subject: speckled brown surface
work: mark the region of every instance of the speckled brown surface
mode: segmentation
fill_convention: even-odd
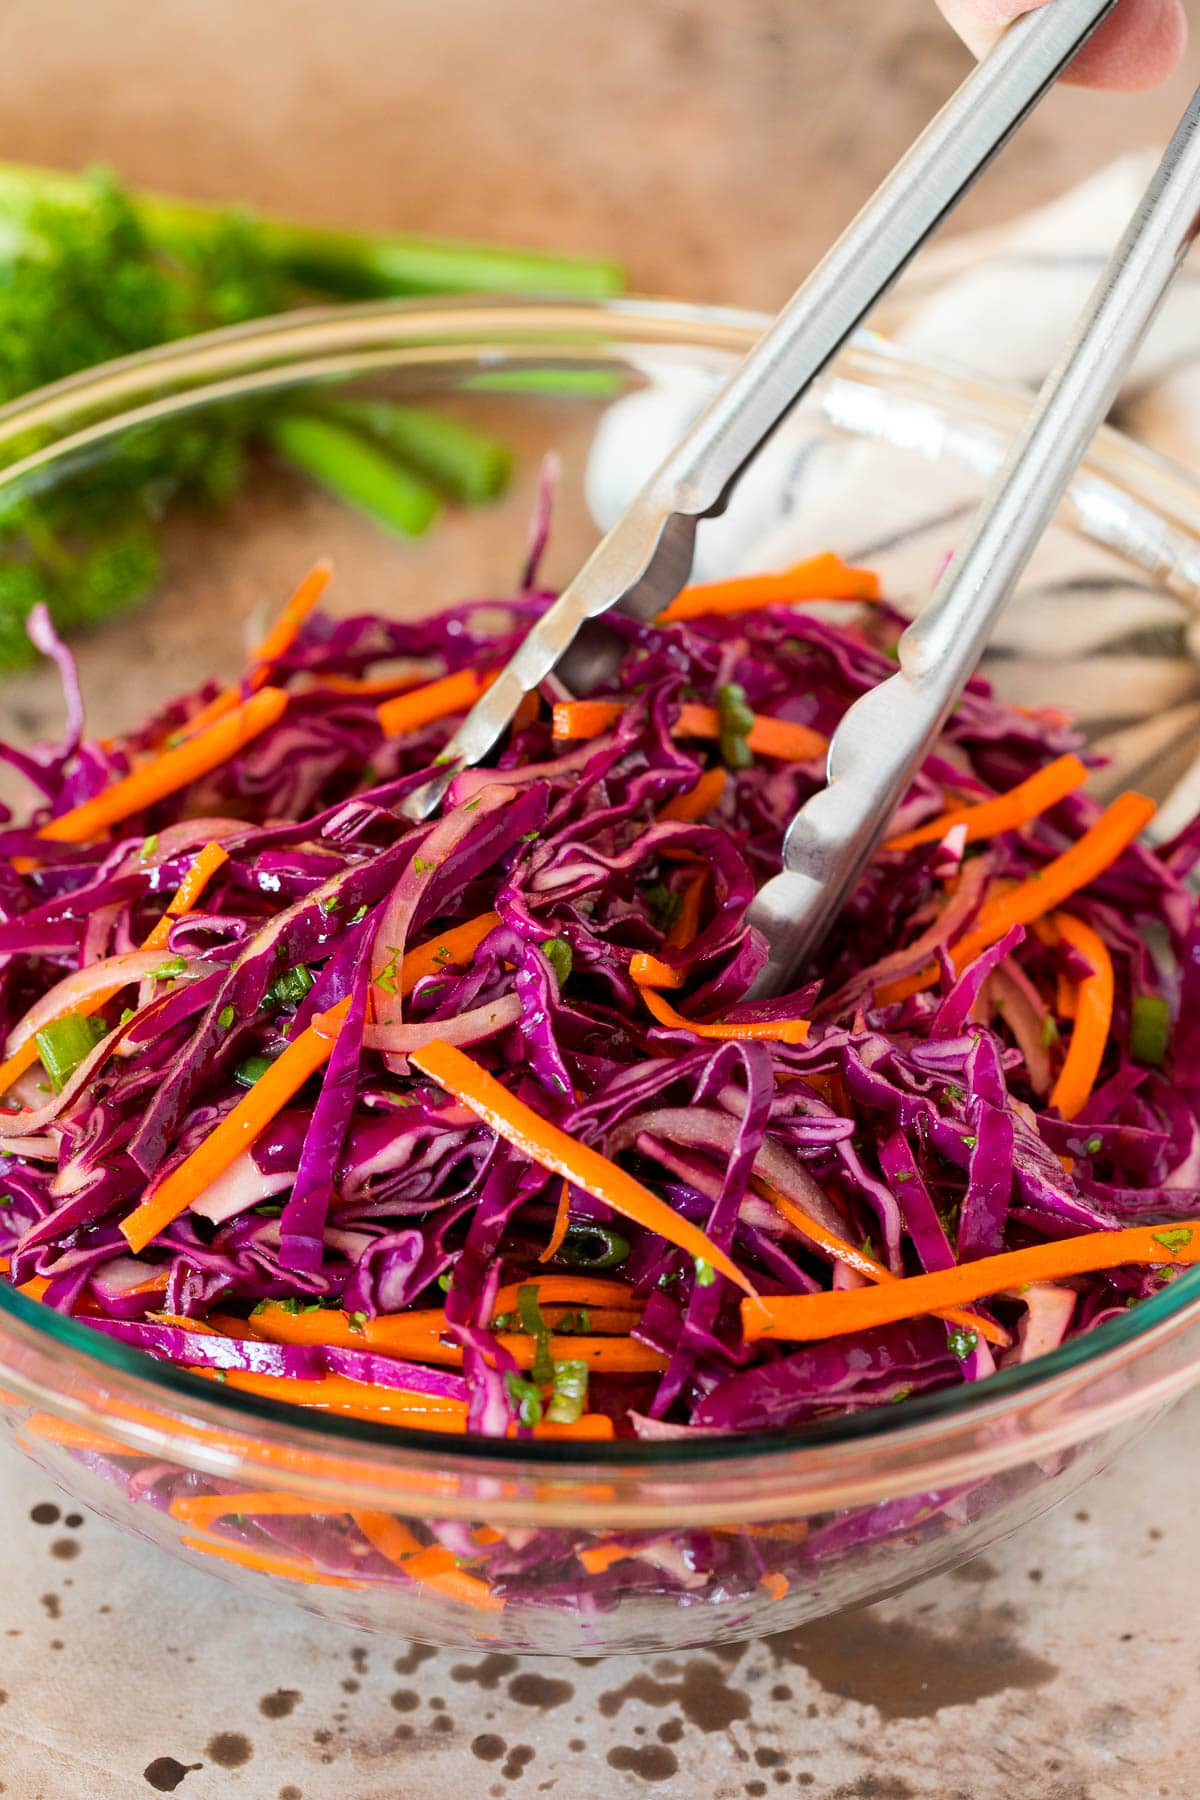
[[[0,1793],[18,1800],[141,1800],[174,1791],[184,1800],[507,1800],[768,1800],[1195,1800],[1200,1707],[1194,1488],[1200,1457],[1200,1395],[1178,1407],[1119,1465],[1075,1499],[986,1556],[899,1598],[780,1637],[706,1653],[580,1662],[452,1652],[368,1638],[245,1597],[78,1512],[11,1449],[0,1453],[6,1534],[0,1614]]]
[[[523,1796],[887,1800],[1196,1800],[1200,1715],[1194,1501],[1200,1399],[1182,1407],[1084,1496],[981,1561],[878,1608],[750,1648],[581,1666],[380,1643],[245,1599],[77,1512],[11,1450],[0,1453],[5,1579],[0,1594],[0,1794],[19,1800],[134,1800],[175,1791],[185,1800],[523,1800]],[[142,182],[210,198],[234,195],[312,217],[506,238],[624,256],[637,287],[760,306],[779,301],[966,65],[925,0],[485,0],[278,0],[257,9],[233,0],[58,0],[53,8],[12,0],[0,12],[0,155],[74,164],[103,156]],[[1197,52],[1169,95],[1125,100],[1056,94],[969,203],[964,219],[985,223],[1048,197],[1109,156],[1161,134],[1200,68]],[[151,660],[196,655],[192,638],[153,640]]]

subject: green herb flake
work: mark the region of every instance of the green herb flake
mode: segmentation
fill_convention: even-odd
[[[397,994],[397,977],[399,960],[401,953],[399,948],[388,946],[389,954],[388,960],[373,980],[373,984],[387,993]]]
[[[540,830],[531,830],[520,837],[519,841],[523,843],[528,843],[536,841],[541,835]]]
[[[1175,1227],[1151,1233],[1152,1240],[1161,1245],[1173,1255],[1182,1251],[1190,1245],[1193,1237],[1193,1231],[1187,1227]]]
[[[644,897],[654,923],[659,930],[665,933],[674,923],[679,913],[682,903],[682,895],[667,887],[665,883],[659,883],[645,891]]]
[[[465,804],[461,810],[468,812],[476,809],[481,804],[481,796],[478,796]]]
[[[335,894],[321,898],[318,902],[318,910],[326,917],[340,909],[342,903],[340,897]]]
[[[908,1399],[913,1393],[912,1384],[900,1387],[891,1397],[891,1403],[896,1404]]]
[[[359,923],[367,915],[368,908],[364,902],[346,923],[353,925]]]
[[[223,1007],[218,1015],[217,1022],[221,1029],[228,1030],[233,1026],[236,1016],[235,1008],[230,1004]]]
[[[1098,1136],[1092,1136],[1086,1142],[1084,1147],[1086,1155],[1093,1156],[1100,1152],[1102,1148],[1102,1139]]]
[[[554,937],[542,942],[540,946],[541,952],[551,964],[560,987],[566,983],[572,973],[573,955],[570,943],[560,937]]]
[[[315,984],[315,978],[306,965],[298,964],[282,972],[267,990],[265,1001],[268,1006],[285,1006],[298,1007]]]
[[[165,959],[152,973],[151,980],[168,980],[173,979],[186,972],[187,968],[187,963],[184,957],[177,955]]]
[[[960,1361],[966,1361],[974,1352],[978,1343],[978,1333],[974,1330],[956,1327],[947,1334],[947,1346],[951,1353]]]
[[[11,1194],[0,1194],[0,1208],[12,1207],[13,1201]]]
[[[445,1293],[449,1292],[452,1285],[453,1277],[453,1271],[449,1270],[442,1273],[437,1279],[437,1284],[441,1291]]]
[[[355,1310],[348,1314],[347,1321],[348,1328],[357,1333],[361,1333],[365,1330],[368,1320],[366,1312],[361,1310]]]
[[[144,861],[154,855],[158,845],[158,834],[151,834],[145,838],[138,855]]]
[[[965,1134],[962,1140],[965,1146],[969,1149],[973,1150],[977,1144],[977,1136],[974,1134]]]
[[[695,1280],[697,1286],[706,1288],[714,1284],[716,1276],[715,1271],[711,1264],[697,1256],[694,1260]]]
[[[1043,1048],[1049,1049],[1055,1047],[1060,1041],[1061,1035],[1057,1021],[1051,1013],[1047,1012],[1043,1020],[1041,1030],[1041,1043]]]

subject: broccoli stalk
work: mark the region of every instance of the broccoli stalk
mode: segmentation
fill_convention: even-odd
[[[312,297],[500,290],[600,296],[620,288],[620,271],[609,262],[399,235],[340,232],[128,191],[104,173],[73,175],[0,163],[0,403],[81,369],[173,339],[258,317]],[[44,600],[62,631],[93,624],[148,592],[159,574],[157,521],[177,494],[224,501],[239,483],[246,441],[257,437],[294,468],[393,531],[415,536],[428,528],[443,498],[472,504],[492,497],[505,486],[512,460],[505,446],[468,426],[418,408],[325,396],[218,409],[133,435],[83,481],[41,494],[0,499],[0,672],[32,660],[22,622],[33,604]]]

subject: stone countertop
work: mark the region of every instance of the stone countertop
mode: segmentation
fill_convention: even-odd
[[[73,1508],[42,1474],[10,1448],[0,1452],[6,1535],[0,1649],[0,1793],[15,1800],[144,1800],[172,1791],[182,1800],[557,1800],[1119,1800],[1195,1800],[1200,1704],[1194,1489],[1200,1458],[1200,1394],[1195,1394],[1079,1495],[976,1561],[881,1604],[756,1643],[674,1655],[578,1661],[445,1651],[365,1636],[241,1594]]]
[[[873,1609],[754,1646],[585,1666],[390,1645],[247,1600],[73,1510],[13,1451],[0,1452],[0,1502],[8,1532],[0,1616],[0,1793],[21,1800],[127,1800],[177,1790],[185,1800],[418,1800],[639,1795],[724,1800],[804,1793],[818,1800],[1195,1800],[1191,1755],[1200,1736],[1192,1492],[1200,1453],[1198,1396],[1075,1501],[968,1567]],[[208,199],[235,197],[314,219],[491,237],[624,257],[635,288],[764,307],[780,301],[967,66],[927,0],[838,0],[836,7],[786,0],[412,0],[274,1],[267,9],[192,0],[60,0],[52,9],[12,0],[0,16],[0,156],[69,165],[108,159],[130,180]],[[969,200],[961,220],[985,225],[1047,198],[1119,151],[1163,138],[1200,69],[1197,51],[1168,93],[1129,99],[1056,92]]]

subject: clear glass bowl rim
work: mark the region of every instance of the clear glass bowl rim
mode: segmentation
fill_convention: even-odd
[[[177,342],[72,376],[0,407],[0,454],[32,430],[49,434],[50,441],[0,470],[0,490],[41,480],[103,451],[104,443],[134,425],[159,421],[198,406],[399,367],[456,370],[473,357],[487,373],[523,366],[629,366],[632,351],[654,349],[734,356],[746,353],[769,320],[762,314],[655,299],[497,301],[482,299],[388,301],[308,309]],[[64,1352],[119,1379],[132,1401],[167,1400],[204,1428],[260,1423],[276,1442],[386,1453],[386,1461],[520,1474],[548,1467],[669,1474],[676,1467],[695,1480],[705,1463],[727,1476],[733,1464],[785,1458],[802,1465],[806,1446],[817,1453],[912,1453],[950,1426],[986,1423],[1088,1375],[1096,1378],[1200,1320],[1200,1268],[1195,1268],[1116,1320],[1031,1362],[996,1373],[989,1380],[906,1401],[899,1417],[887,1407],[816,1423],[802,1431],[658,1442],[572,1443],[456,1438],[297,1410],[285,1403],[225,1390],[105,1337],[0,1283],[0,1323],[28,1345]],[[944,408],[994,434],[1010,434],[1028,407],[1028,395],[859,332],[814,391],[843,378]],[[1200,550],[1200,484],[1185,470],[1106,426],[1098,435],[1081,472],[1116,479],[1135,501],[1182,532],[1191,549]],[[38,1383],[44,1396],[83,1418],[81,1409]],[[1175,591],[1194,591],[1190,576],[1181,576]]]

